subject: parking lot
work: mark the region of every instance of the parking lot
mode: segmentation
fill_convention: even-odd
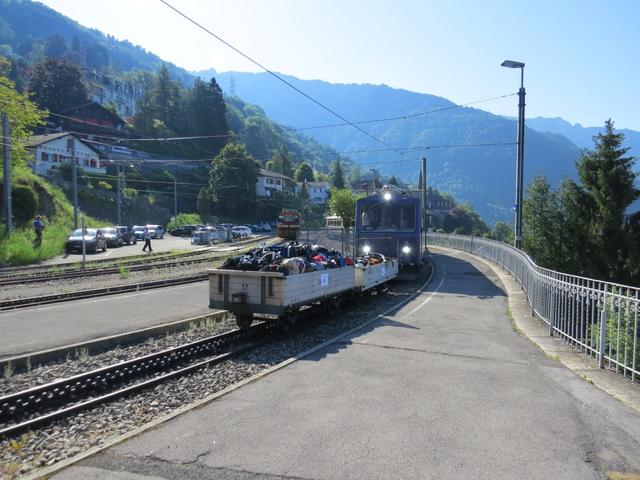
[[[202,246],[192,245],[190,237],[176,237],[166,234],[163,239],[151,239],[151,245],[154,252],[160,252],[174,250],[191,250],[202,248]],[[143,241],[139,240],[136,245],[126,245],[116,248],[108,248],[106,252],[87,253],[87,261],[109,258],[117,258],[142,254]],[[59,264],[77,262],[82,259],[82,253],[72,253],[58,256],[44,262],[46,264]]]

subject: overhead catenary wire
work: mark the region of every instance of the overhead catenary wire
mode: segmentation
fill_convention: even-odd
[[[390,145],[360,127],[303,91],[292,84],[273,71],[263,65],[202,25],[195,20],[173,6],[165,0],[158,0],[162,3],[191,23],[207,33],[251,62],[278,80],[291,88],[320,107],[338,118],[372,139],[381,144],[396,151],[398,154],[403,155],[403,152],[395,149]]]

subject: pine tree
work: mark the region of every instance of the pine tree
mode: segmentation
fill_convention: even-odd
[[[635,242],[631,231],[625,223],[625,211],[632,202],[640,197],[640,191],[635,186],[636,174],[633,169],[636,159],[626,155],[629,147],[621,147],[625,136],[620,133],[614,133],[614,123],[609,119],[605,124],[605,131],[594,137],[595,151],[584,151],[577,163],[578,173],[581,183],[579,189],[589,197],[593,206],[593,215],[584,219],[589,225],[591,240],[596,247],[589,260],[593,273],[600,278],[620,282],[631,281],[631,267],[628,263],[629,259],[635,255],[639,247]]]
[[[336,189],[340,190],[345,188],[344,175],[340,160],[339,158],[333,165],[332,172],[331,176],[333,185]]]

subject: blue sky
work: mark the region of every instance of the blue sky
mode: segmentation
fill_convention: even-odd
[[[640,0],[618,0],[611,2],[596,0],[439,0],[218,0],[214,1],[168,0],[175,6],[271,69],[306,79],[320,79],[332,82],[385,84],[394,87],[443,96],[457,103],[464,103],[517,91],[520,71],[501,68],[500,64],[505,58],[525,62],[525,86],[527,90],[527,116],[561,117],[584,126],[601,126],[610,116],[619,128],[640,129]],[[163,58],[189,70],[203,69],[257,71],[256,67],[179,17],[157,0],[42,0],[45,4],[81,23],[142,46]],[[477,106],[494,113],[517,116],[517,98],[509,98]]]

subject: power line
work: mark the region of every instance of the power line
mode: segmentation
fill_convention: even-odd
[[[390,121],[405,120],[411,118],[428,115],[434,113],[454,109],[467,107],[473,105],[517,95],[517,92],[513,93],[492,97],[463,104],[458,104],[431,110],[393,117],[365,120],[352,122],[355,124],[365,124],[386,122]],[[308,130],[329,128],[350,125],[346,123],[338,123],[336,124],[328,124],[316,126],[293,128],[286,130],[291,131],[303,131]]]
[[[193,19],[174,7],[165,0],[158,0],[188,21],[207,33],[271,75],[328,112],[350,125],[377,142],[397,152],[398,154],[403,155],[403,152],[394,149],[390,145],[366,131],[325,105],[320,102],[292,84],[271,70],[261,64],[208,29]]]

